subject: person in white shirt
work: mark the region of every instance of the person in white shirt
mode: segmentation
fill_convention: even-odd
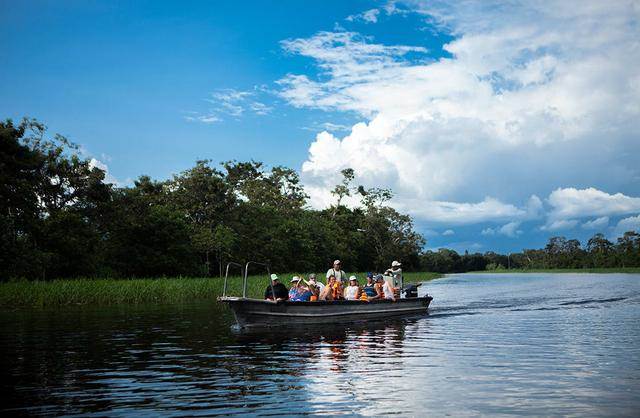
[[[344,290],[344,298],[347,300],[358,300],[360,296],[360,288],[358,284],[356,276],[351,276],[349,279],[349,284]]]
[[[395,286],[399,286],[402,282],[402,272],[401,263],[397,261],[394,260],[392,263],[391,268],[385,271],[385,275],[393,276],[394,280],[394,284]]]
[[[333,264],[333,267],[328,270],[326,274],[326,278],[328,279],[331,275],[335,276],[337,281],[341,282],[345,282],[347,278],[347,274],[341,268],[341,261],[339,260],[335,260]]]
[[[318,294],[322,293],[325,287],[325,286],[322,282],[317,281],[315,272],[309,275],[308,279],[308,283],[311,285],[315,286],[318,290]]]
[[[386,281],[385,281],[382,275],[378,275],[377,280],[378,284],[382,286],[382,291],[385,299],[388,299],[393,301],[397,300],[395,299],[394,288]]]

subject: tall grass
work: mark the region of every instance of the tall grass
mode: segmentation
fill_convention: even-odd
[[[45,307],[67,305],[102,305],[156,303],[177,303],[208,299],[214,300],[222,294],[224,280],[217,278],[150,278],[148,279],[64,279],[45,282],[37,281],[33,282],[25,281],[10,282],[0,284],[0,307],[8,308],[29,307]],[[247,297],[262,298],[270,280],[266,274],[262,275],[249,276],[247,283]],[[242,296],[242,277],[230,277],[228,281],[227,295]],[[430,280],[440,276],[436,273],[405,273],[405,283]],[[287,287],[293,274],[281,274],[281,280]],[[364,273],[355,273],[363,284]]]

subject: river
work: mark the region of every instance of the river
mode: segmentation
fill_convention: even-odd
[[[320,326],[294,330],[285,323],[271,331],[247,333],[232,329],[233,315],[215,302],[165,306],[85,307],[0,313],[3,412],[33,415],[202,415],[225,414],[281,415],[323,414],[437,416],[561,415],[614,416],[637,416],[640,412],[640,274],[510,274],[457,274],[426,283],[421,289],[434,297],[429,315],[350,326]]]

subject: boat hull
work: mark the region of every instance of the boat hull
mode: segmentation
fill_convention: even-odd
[[[238,325],[242,327],[265,327],[297,324],[340,323],[356,322],[365,320],[380,319],[417,314],[426,313],[432,299],[431,295],[423,297],[400,299],[393,301],[389,300],[369,301],[330,301],[300,302],[280,301],[276,302],[264,300],[232,297],[226,297],[218,298],[222,302],[227,303],[232,310]]]

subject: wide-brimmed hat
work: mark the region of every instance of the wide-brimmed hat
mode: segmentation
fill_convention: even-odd
[[[393,261],[392,263],[392,267],[397,267],[401,266],[401,263],[397,261]]]
[[[275,274],[271,274],[271,276],[270,276],[272,281],[280,280],[279,279],[279,277]]]
[[[301,281],[301,278],[297,276],[294,276],[291,280],[291,282],[297,282]]]

